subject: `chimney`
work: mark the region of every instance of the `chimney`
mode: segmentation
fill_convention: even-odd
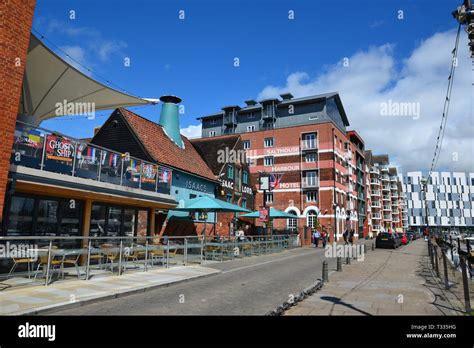
[[[287,92],[289,93],[280,94],[280,97],[284,100],[290,100],[294,97],[291,93]]]
[[[182,101],[179,97],[167,95],[160,97],[160,101],[163,103],[162,106],[159,123],[162,127],[165,133],[175,144],[181,148],[184,148],[184,144],[181,137],[180,132],[180,124],[179,119],[178,104]]]

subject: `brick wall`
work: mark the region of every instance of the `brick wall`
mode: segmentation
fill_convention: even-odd
[[[17,116],[21,92],[22,81],[26,62],[26,56],[28,47],[33,15],[36,1],[34,0],[2,0],[0,3],[0,46],[1,50],[0,57],[0,133],[0,229],[3,216],[4,204],[4,200],[7,183],[10,155],[12,147],[15,124]]]

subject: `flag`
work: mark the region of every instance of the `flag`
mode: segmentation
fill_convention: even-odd
[[[274,173],[270,174],[270,185],[271,189],[275,189],[281,183],[283,174],[281,173]]]
[[[160,172],[159,179],[160,179],[159,182],[165,183],[169,183],[170,180],[171,170],[170,170],[166,168],[160,168],[161,174]]]

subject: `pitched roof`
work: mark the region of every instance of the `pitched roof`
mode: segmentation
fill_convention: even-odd
[[[217,181],[216,177],[196,150],[191,143],[185,136],[181,135],[184,145],[184,149],[177,146],[165,133],[162,126],[130,111],[124,108],[119,108],[118,110],[130,126],[149,154],[153,158],[158,162],[172,167],[213,181]]]
[[[227,135],[223,136],[193,139],[190,140],[191,142],[211,169],[215,175],[219,175],[225,163],[219,163],[218,159],[219,156],[217,155],[219,150],[225,151],[226,148],[233,149],[236,145],[240,138],[240,135]]]

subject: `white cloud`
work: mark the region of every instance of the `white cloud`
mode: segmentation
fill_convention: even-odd
[[[388,44],[358,52],[349,57],[349,66],[344,66],[343,61],[331,66],[318,76],[310,76],[304,72],[296,72],[288,76],[285,86],[266,86],[259,95],[259,99],[274,97],[284,92],[290,92],[297,97],[334,91],[339,92],[352,128],[357,130],[365,140],[367,150],[371,149],[376,153],[387,153],[394,164],[401,166],[403,170],[424,170],[430,167],[442,113],[455,37],[454,30],[435,34],[422,42],[403,60],[397,61],[394,54],[396,46]],[[460,38],[457,67],[452,95],[447,128],[437,169],[468,171],[474,171],[474,162],[472,154],[474,150],[471,86],[471,63],[467,46],[467,36],[463,33]],[[420,106],[420,117],[394,116],[381,116],[381,104],[391,101],[401,103],[414,102]]]
[[[85,64],[86,62],[85,56],[85,52],[83,48],[79,46],[62,46],[59,48],[63,51],[73,59],[77,61],[82,64]]]
[[[201,124],[197,125],[189,125],[188,127],[180,129],[180,133],[190,139],[195,138],[200,138],[201,136],[201,132],[202,128]]]

